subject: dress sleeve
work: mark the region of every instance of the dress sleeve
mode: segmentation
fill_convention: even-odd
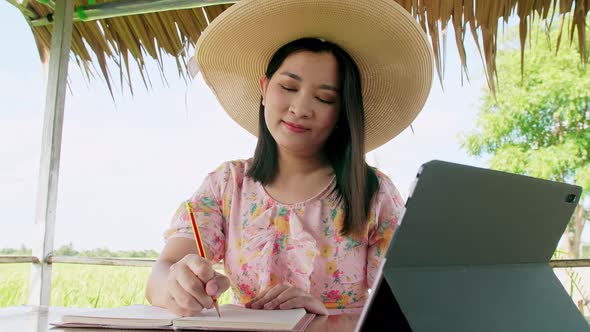
[[[225,246],[224,224],[225,220],[221,210],[223,193],[223,189],[227,187],[225,183],[220,183],[227,177],[219,176],[220,167],[217,171],[210,173],[205,179],[198,190],[188,199],[192,205],[208,259],[214,262],[217,262],[223,259]],[[186,207],[185,202],[181,202],[179,207],[173,216],[168,229],[164,233],[164,240],[167,241],[171,238],[178,237],[188,238],[194,241],[194,235]]]
[[[368,286],[371,287],[373,283],[381,263],[387,252],[388,247],[395,231],[401,220],[404,210],[404,200],[391,180],[383,174],[378,173],[380,185],[379,191],[375,196],[369,218],[367,264],[367,278]]]

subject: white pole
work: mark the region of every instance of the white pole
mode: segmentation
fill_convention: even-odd
[[[49,59],[49,70],[46,87],[46,94],[45,113],[42,140],[34,230],[32,248],[32,255],[39,258],[40,264],[32,264],[31,272],[29,301],[29,305],[49,305],[50,301],[51,273],[51,266],[47,261],[47,257],[53,249],[60,155],[68,65],[71,46],[72,22],[72,14],[74,10],[74,0],[61,0],[56,2]]]

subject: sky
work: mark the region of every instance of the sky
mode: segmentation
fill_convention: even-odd
[[[197,189],[206,174],[226,160],[251,157],[257,140],[226,115],[200,77],[188,82],[177,78],[175,62],[171,58],[164,61],[167,85],[161,80],[154,63],[149,64],[153,89],[146,91],[139,76],[135,76],[135,94],[116,88],[113,101],[104,81],[100,76],[88,81],[74,62],[69,65],[69,88],[66,99],[59,177],[54,248],[70,243],[78,250],[105,247],[114,250],[160,250],[163,245],[162,235],[177,207]],[[0,230],[0,247],[31,247],[37,190],[43,120],[45,91],[44,73],[30,29],[19,12],[5,1],[0,1],[0,38],[8,46],[0,54]],[[458,135],[474,129],[481,97],[486,83],[479,55],[470,37],[466,38],[470,82],[461,81],[460,61],[456,52],[453,32],[450,26],[443,90],[437,76],[425,106],[412,125],[393,140],[367,155],[367,162],[386,173],[405,197],[420,165],[433,159],[437,159],[486,168],[486,159],[469,156],[460,146]],[[113,65],[111,73],[119,73]]]

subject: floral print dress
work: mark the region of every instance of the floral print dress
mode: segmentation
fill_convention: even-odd
[[[334,193],[335,179],[314,197],[296,204],[282,204],[269,196],[262,185],[246,175],[250,160],[237,160],[224,163],[214,171],[208,174],[198,190],[190,198],[209,259],[215,262],[223,261],[226,274],[230,279],[234,303],[243,304],[249,301],[264,289],[280,283],[286,283],[309,292],[312,296],[321,299],[331,314],[360,311],[365,302],[381,261],[386,253],[390,241],[403,213],[404,202],[396,188],[387,176],[377,170],[380,188],[372,199],[368,225],[362,236],[341,236],[338,231],[344,220],[344,212]],[[164,234],[165,240],[175,237],[193,238],[192,228],[183,202],[171,220],[170,226]]]

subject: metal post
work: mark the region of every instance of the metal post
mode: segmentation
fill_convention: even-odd
[[[74,10],[74,0],[61,0],[56,2],[49,60],[49,70],[46,89],[46,99],[37,195],[35,226],[32,246],[33,250],[32,254],[40,260],[40,264],[32,264],[30,284],[29,305],[49,305],[50,299],[51,275],[51,265],[45,260],[53,249],[57,196],[60,156],[68,64],[71,45],[72,23],[72,14]]]

